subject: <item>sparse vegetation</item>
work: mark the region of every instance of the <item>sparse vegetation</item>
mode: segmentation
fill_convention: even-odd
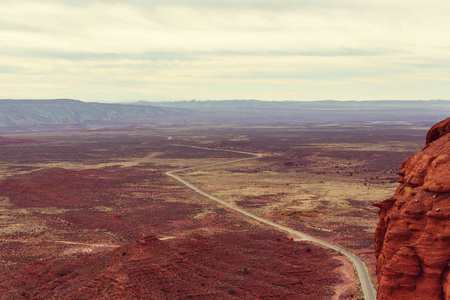
[[[390,133],[395,131],[391,127],[364,128],[356,127],[359,142],[354,144],[355,134],[349,126],[323,132],[312,126],[286,128],[247,128],[221,127],[204,129],[199,127],[140,129],[109,131],[50,133],[39,133],[40,143],[31,143],[18,146],[4,145],[0,148],[0,227],[4,229],[16,224],[22,224],[21,230],[0,232],[0,238],[5,239],[0,248],[5,267],[0,270],[0,275],[16,272],[32,261],[59,254],[83,260],[88,254],[94,256],[100,251],[110,251],[110,247],[96,248],[60,243],[56,241],[123,245],[149,232],[159,236],[172,236],[176,238],[163,242],[172,243],[194,232],[201,233],[207,241],[223,233],[260,231],[261,227],[257,226],[188,190],[165,176],[165,172],[178,168],[222,162],[247,156],[239,153],[214,151],[180,146],[178,144],[264,153],[264,158],[206,169],[186,171],[182,177],[208,192],[255,214],[266,217],[282,224],[338,244],[351,250],[361,250],[369,267],[373,266],[373,232],[377,217],[371,203],[382,200],[391,194],[395,185],[380,185],[389,178],[394,178],[396,171],[390,168],[398,165],[413,147],[413,141],[397,142],[394,151],[379,140],[379,128]],[[255,253],[261,253],[262,249],[283,249],[290,245],[298,251],[306,257],[329,259],[320,249],[292,242],[292,238],[280,238],[279,234],[267,233],[262,246],[254,249]],[[258,272],[245,261],[233,269],[241,277],[253,277]],[[229,247],[218,252],[222,260],[237,261],[237,248]],[[117,257],[126,260],[134,256],[126,249],[117,252]],[[20,138],[32,140],[34,134],[22,134]],[[202,277],[203,286],[209,287],[208,277]],[[384,163],[386,151],[390,151],[388,164]],[[413,130],[407,133],[414,139],[417,132]],[[287,167],[283,163],[296,160]],[[233,289],[240,296],[241,290]]]
[[[310,210],[304,211],[298,210],[300,211],[280,211],[274,212],[274,215],[278,216],[285,217],[292,219],[299,219],[303,217],[317,217],[321,215],[318,211],[314,210],[308,211]]]

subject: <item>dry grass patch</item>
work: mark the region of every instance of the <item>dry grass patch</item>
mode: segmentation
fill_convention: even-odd
[[[318,217],[322,215],[323,214],[319,212],[314,210],[310,211],[304,211],[300,210],[296,211],[292,211],[282,210],[284,211],[279,211],[272,213],[277,216],[286,217],[292,219],[300,219],[304,217]]]
[[[36,220],[30,219],[25,219],[4,215],[0,216],[0,234],[6,235],[25,234],[33,234],[40,233],[46,230],[45,224]]]
[[[386,141],[383,143],[322,143],[318,144],[312,143],[307,146],[312,147],[319,147],[323,150],[332,151],[388,151],[386,152],[394,151],[401,152],[406,151],[404,152],[410,151],[411,147],[415,147],[416,145],[415,143],[403,142],[390,141]]]

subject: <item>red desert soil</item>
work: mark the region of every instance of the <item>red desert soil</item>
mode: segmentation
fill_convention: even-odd
[[[0,299],[36,298],[41,299],[67,299],[93,297],[102,298],[164,298],[173,299],[196,298],[321,299],[339,299],[338,291],[347,299],[352,299],[355,291],[351,288],[354,278],[346,265],[336,259],[336,254],[302,242],[294,242],[282,234],[245,219],[209,201],[164,175],[166,171],[185,166],[202,165],[205,158],[210,161],[240,158],[241,154],[174,146],[183,145],[231,149],[268,154],[260,162],[261,172],[272,168],[275,175],[300,172],[336,176],[371,186],[381,184],[396,172],[391,169],[407,156],[403,151],[330,151],[316,143],[364,141],[385,144],[386,133],[398,132],[387,126],[382,133],[378,125],[368,131],[351,128],[343,131],[303,128],[293,128],[291,132],[284,129],[200,128],[137,129],[130,131],[100,131],[25,135],[20,137],[37,139],[42,143],[0,146],[0,161],[3,167],[3,176],[0,182],[0,220],[9,230],[0,231]],[[287,224],[296,222],[299,229],[325,239],[346,238],[345,246],[355,252],[373,248],[373,237],[357,224],[331,224],[327,230],[320,230],[286,217]],[[351,211],[341,213],[362,215],[369,219],[376,216],[367,203],[348,200]],[[341,161],[358,158],[361,166],[340,167],[338,174],[333,163],[321,163],[321,152]],[[411,130],[407,136],[388,136],[389,141],[406,140],[424,133],[420,130]],[[240,199],[242,206],[260,207],[259,203],[253,197]],[[315,216],[297,216],[303,219],[333,219],[327,213]],[[318,200],[318,209],[324,210],[328,203]],[[267,201],[269,205],[282,195],[275,194]],[[162,242],[151,237],[176,237]],[[234,138],[242,134],[246,138],[242,141]],[[283,165],[294,160],[296,165]],[[275,211],[291,211],[282,207]]]
[[[145,166],[111,167],[78,171],[59,168],[43,169],[16,175],[0,182],[0,196],[8,200],[9,217],[46,225],[44,231],[31,233],[17,232],[3,235],[1,263],[4,267],[0,274],[0,299],[70,299],[94,297],[98,299],[256,299],[329,299],[334,296],[336,287],[351,300],[356,291],[348,289],[337,268],[343,265],[330,251],[302,242],[295,242],[282,234],[245,221],[234,214],[207,201],[196,202],[188,199],[191,192],[171,182],[157,170],[152,170]],[[175,236],[175,238],[161,241],[154,236]],[[201,218],[193,218],[206,210],[212,212]],[[24,210],[30,211],[25,214],[16,213]],[[116,244],[123,245],[110,251]]]
[[[2,137],[0,135],[0,145],[20,144],[27,144],[32,143],[36,143],[38,142],[30,140],[24,139],[14,139]]]
[[[36,261],[20,272],[14,274],[11,279],[1,282],[0,288],[7,292],[3,293],[2,299],[17,299],[21,298],[42,299],[85,299],[91,297],[98,299],[295,299],[327,299],[333,295],[333,286],[341,282],[339,273],[332,271],[343,264],[337,260],[330,260],[330,254],[327,250],[301,242],[295,242],[270,230],[261,230],[257,232],[231,232],[207,237],[195,234],[184,237],[162,241],[151,235],[144,236],[136,241],[117,249],[112,252]]]
[[[377,299],[450,299],[450,146],[450,117],[432,127],[427,135],[426,144],[422,151],[404,161],[399,172],[399,186],[396,193],[390,199],[374,204],[380,208],[379,221],[375,236],[376,240],[377,271],[379,287]]]

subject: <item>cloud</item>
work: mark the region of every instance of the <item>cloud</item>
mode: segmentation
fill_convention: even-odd
[[[224,95],[252,95],[250,98],[285,97],[289,94],[291,99],[310,99],[308,95],[320,98],[342,98],[355,93],[351,98],[368,97],[360,92],[369,85],[376,86],[373,98],[381,97],[388,98],[393,93],[392,85],[398,82],[405,93],[405,98],[415,96],[405,91],[405,85],[418,86],[419,81],[433,82],[433,89],[441,94],[435,96],[430,88],[430,98],[450,98],[442,93],[449,91],[440,85],[448,84],[450,57],[450,41],[445,38],[450,29],[450,22],[445,13],[446,2],[439,0],[427,3],[420,1],[389,1],[385,0],[349,1],[328,0],[306,1],[192,0],[188,2],[183,0],[147,1],[139,0],[121,1],[81,0],[77,1],[49,0],[37,1],[27,0],[21,1],[3,0],[0,12],[0,67],[3,97],[21,97],[25,86],[30,93],[43,94],[58,91],[69,93],[61,97],[77,97],[86,100],[105,94],[104,89],[112,90],[105,95],[115,99],[150,95],[176,99],[195,98],[220,98]],[[319,97],[316,87],[320,87],[323,97]],[[425,85],[422,94],[427,92]]]

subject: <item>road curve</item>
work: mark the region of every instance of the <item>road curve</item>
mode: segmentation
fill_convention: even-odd
[[[165,174],[177,180],[198,193],[225,206],[230,208],[244,215],[263,223],[296,236],[304,240],[313,242],[325,247],[330,248],[340,253],[348,258],[353,264],[356,269],[361,285],[362,290],[364,295],[364,299],[369,300],[376,300],[376,294],[371,281],[366,265],[355,255],[337,246],[321,240],[306,234],[278,224],[270,221],[248,212],[240,208],[222,200],[203,191],[193,185],[185,180],[174,174],[178,172],[209,167],[226,164],[242,161],[256,159],[262,157],[262,154],[257,154],[246,152],[230,150],[213,149],[191,146],[183,146],[186,147],[190,147],[214,151],[224,151],[252,155],[253,157],[248,158],[236,159],[224,162],[210,164],[198,166],[179,169],[167,172]]]

